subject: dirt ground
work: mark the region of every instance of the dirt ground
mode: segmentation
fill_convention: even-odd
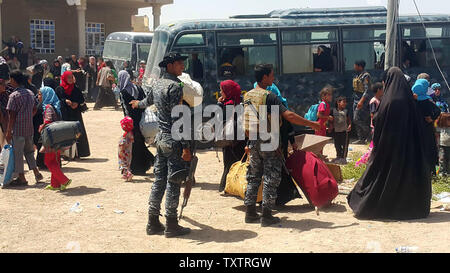
[[[148,198],[154,176],[152,168],[147,177],[136,177],[131,184],[122,180],[117,167],[117,143],[121,133],[119,122],[123,113],[106,108],[100,111],[88,111],[84,116],[91,148],[91,157],[65,165],[63,170],[74,182],[65,192],[44,191],[42,186],[35,186],[32,172],[27,172],[28,188],[0,189],[0,252],[147,252],[151,253],[190,252],[198,253],[209,252],[291,252],[295,253],[302,252],[382,252],[393,253],[398,246],[417,246],[420,252],[450,252],[450,213],[438,210],[439,203],[433,202],[430,216],[426,219],[411,221],[361,221],[353,217],[352,211],[347,204],[345,195],[339,195],[330,208],[322,210],[318,217],[305,199],[288,202],[287,207],[277,212],[277,216],[282,218],[281,224],[274,227],[261,228],[259,224],[244,224],[244,202],[238,198],[221,196],[217,189],[222,172],[221,152],[209,151],[199,151],[199,163],[196,176],[197,184],[193,190],[181,224],[191,228],[193,233],[181,238],[167,239],[163,236],[147,236],[145,230],[147,220]],[[335,155],[333,145],[327,145],[325,151],[332,159]],[[76,202],[80,202],[81,212],[69,211]],[[50,182],[50,173],[43,172],[46,182]],[[117,214],[115,210],[121,210],[124,214]],[[354,152],[361,148],[353,147]]]

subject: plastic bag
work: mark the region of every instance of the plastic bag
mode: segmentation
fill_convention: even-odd
[[[142,113],[142,117],[140,123],[140,128],[141,132],[145,139],[148,144],[153,144],[156,136],[159,130],[158,123],[158,119],[154,111],[155,107],[154,106],[150,106]]]
[[[3,167],[2,172],[0,176],[0,185],[3,187],[10,183],[12,181],[14,169],[15,169],[14,155],[14,151],[12,146],[8,144],[9,145],[5,145],[0,154],[0,157],[3,163]]]

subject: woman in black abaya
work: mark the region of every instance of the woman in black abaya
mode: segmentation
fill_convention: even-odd
[[[61,77],[61,85],[56,88],[55,92],[60,100],[61,104],[62,120],[67,121],[78,121],[81,123],[82,133],[77,143],[77,149],[78,157],[86,157],[90,156],[90,150],[87,135],[82,116],[82,112],[80,106],[85,102],[84,97],[82,93],[79,88],[75,84],[75,79],[71,71],[66,71]]]
[[[130,168],[132,173],[135,175],[144,175],[151,167],[154,163],[154,156],[148,149],[145,144],[145,140],[140,130],[140,123],[143,111],[142,109],[133,109],[129,103],[134,100],[144,100],[144,93],[141,87],[134,85],[130,80],[130,76],[128,72],[124,70],[121,70],[118,75],[119,81],[120,95],[122,107],[124,111],[124,115],[132,118],[134,127],[133,129],[134,141],[132,148],[132,159]]]
[[[374,148],[365,172],[347,198],[350,206],[353,210],[357,218],[366,219],[394,219],[399,220],[423,218],[429,216],[431,200],[431,186],[430,165],[427,161],[425,150],[424,125],[412,93],[404,75],[399,68],[393,67],[388,72],[385,87],[385,94],[374,119]]]

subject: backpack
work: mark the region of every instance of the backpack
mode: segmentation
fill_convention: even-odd
[[[308,111],[305,115],[305,117],[307,120],[314,121],[314,122],[318,120],[318,109],[320,104],[325,102],[320,102],[320,103],[312,105],[309,109]]]
[[[367,72],[365,72],[353,79],[353,88],[354,92],[363,93],[364,93],[365,89],[364,88],[363,78],[368,77],[370,77],[370,74]],[[369,83],[369,90],[370,88],[370,81]]]

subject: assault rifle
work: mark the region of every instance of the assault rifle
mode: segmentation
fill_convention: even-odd
[[[191,146],[192,148],[192,158],[189,164],[189,172],[187,177],[185,181],[185,188],[183,193],[183,197],[184,197],[180,213],[179,219],[180,221],[182,217],[183,209],[187,206],[188,200],[189,200],[192,188],[195,184],[195,173],[198,161],[198,157],[194,154],[196,153],[195,141],[193,141]]]

